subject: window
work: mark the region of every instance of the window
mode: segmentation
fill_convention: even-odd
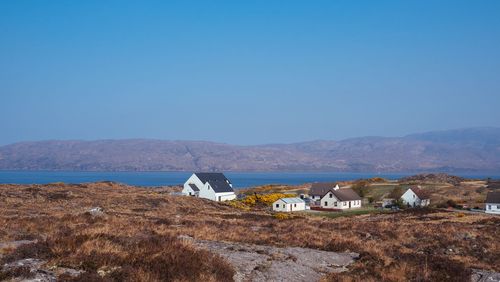
[[[500,209],[500,205],[497,205],[497,209]]]
[[[329,197],[332,198],[333,198],[333,194],[331,193],[329,193]]]
[[[347,206],[347,202],[343,202],[343,206]]]
[[[279,208],[279,204],[276,204],[276,208]]]
[[[326,200],[324,203],[324,206],[327,206],[328,204],[328,202]]]
[[[488,210],[491,210],[491,205],[488,205]]]
[[[285,206],[287,205],[283,204],[283,208],[287,207]]]
[[[295,207],[298,205],[294,204],[294,208]]]
[[[413,198],[415,198],[415,195],[413,195]]]
[[[338,206],[338,202],[334,202],[334,206],[337,207]]]

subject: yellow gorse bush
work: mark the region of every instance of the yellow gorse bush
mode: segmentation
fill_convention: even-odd
[[[276,219],[283,220],[290,219],[291,217],[291,215],[283,213],[277,213],[273,215]]]
[[[254,195],[250,195],[246,197],[242,200],[243,203],[247,205],[252,206],[256,205],[258,203],[263,203],[270,206],[273,203],[277,200],[283,198],[291,197],[295,197],[296,195],[295,194],[275,193],[269,193],[271,194]]]
[[[238,200],[234,200],[226,202],[229,205],[236,208],[247,211],[250,210],[250,207],[246,205],[242,202]]]

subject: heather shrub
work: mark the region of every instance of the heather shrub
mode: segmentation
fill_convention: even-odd
[[[196,249],[186,245],[174,237],[150,233],[131,237],[106,234],[80,235],[63,234],[50,242],[56,250],[54,254],[58,258],[57,263],[86,271],[80,278],[84,280],[96,277],[96,273],[103,273],[103,267],[110,269],[105,276],[106,280],[121,281],[126,277],[125,281],[136,281],[141,280],[144,274],[158,281],[194,281],[199,280],[203,277],[210,277],[218,281],[231,281],[235,271],[220,257],[202,249]],[[87,247],[96,245],[107,246],[99,249]]]
[[[46,242],[37,242],[33,243],[22,245],[17,248],[12,252],[6,255],[2,258],[0,262],[3,264],[23,259],[31,258],[42,259],[47,259],[53,256],[53,253],[48,243]]]

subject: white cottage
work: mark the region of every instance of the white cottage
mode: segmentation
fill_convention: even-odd
[[[194,173],[185,183],[181,194],[188,196],[192,196],[209,199],[215,201],[224,201],[236,199],[236,195],[232,187],[232,183],[227,179],[223,173]]]
[[[430,199],[428,195],[422,190],[418,187],[410,187],[401,197],[401,199],[405,205],[412,207],[421,207],[428,206],[430,203]]]
[[[352,189],[348,188],[344,188],[340,189],[338,186],[328,191],[328,192],[323,195],[320,201],[321,208],[328,209],[342,209],[360,208],[362,205],[362,198]]]
[[[279,199],[273,203],[273,209],[274,211],[285,212],[302,211],[306,209],[306,206],[305,201],[297,197],[292,197],[294,198],[283,198]]]
[[[487,195],[485,203],[485,211],[486,213],[495,214],[500,214],[500,192],[489,192]]]

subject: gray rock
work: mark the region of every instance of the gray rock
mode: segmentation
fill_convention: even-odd
[[[17,277],[12,279],[12,281],[33,282],[53,282],[57,281],[54,273],[52,272],[41,269],[42,265],[46,262],[41,260],[37,259],[28,258],[28,259],[19,260],[11,263],[5,264],[2,268],[3,272],[4,271],[14,270],[18,268],[24,267],[29,269],[32,276],[28,278],[22,277]]]
[[[72,277],[77,277],[81,274],[85,272],[86,271],[69,268],[63,267],[54,267],[54,268],[50,270],[56,274],[56,276],[64,275],[68,275]]]
[[[29,259],[24,259],[5,264],[3,267],[3,270],[10,270],[21,267],[26,267],[30,269],[30,271],[35,271],[39,269],[45,262],[45,261],[37,259],[27,258]]]
[[[93,216],[102,216],[104,214],[104,210],[100,207],[94,207],[88,210],[88,212]]]
[[[238,243],[228,242],[204,241],[196,241],[197,245],[218,254],[229,262],[234,268],[236,272],[234,277],[235,281],[318,281],[324,275],[328,273],[345,271],[350,264],[359,256],[357,253],[338,253],[298,247],[290,247],[282,248],[267,246]]]
[[[500,282],[500,273],[492,272],[484,270],[474,269],[473,268],[473,273],[471,276],[471,282]]]

